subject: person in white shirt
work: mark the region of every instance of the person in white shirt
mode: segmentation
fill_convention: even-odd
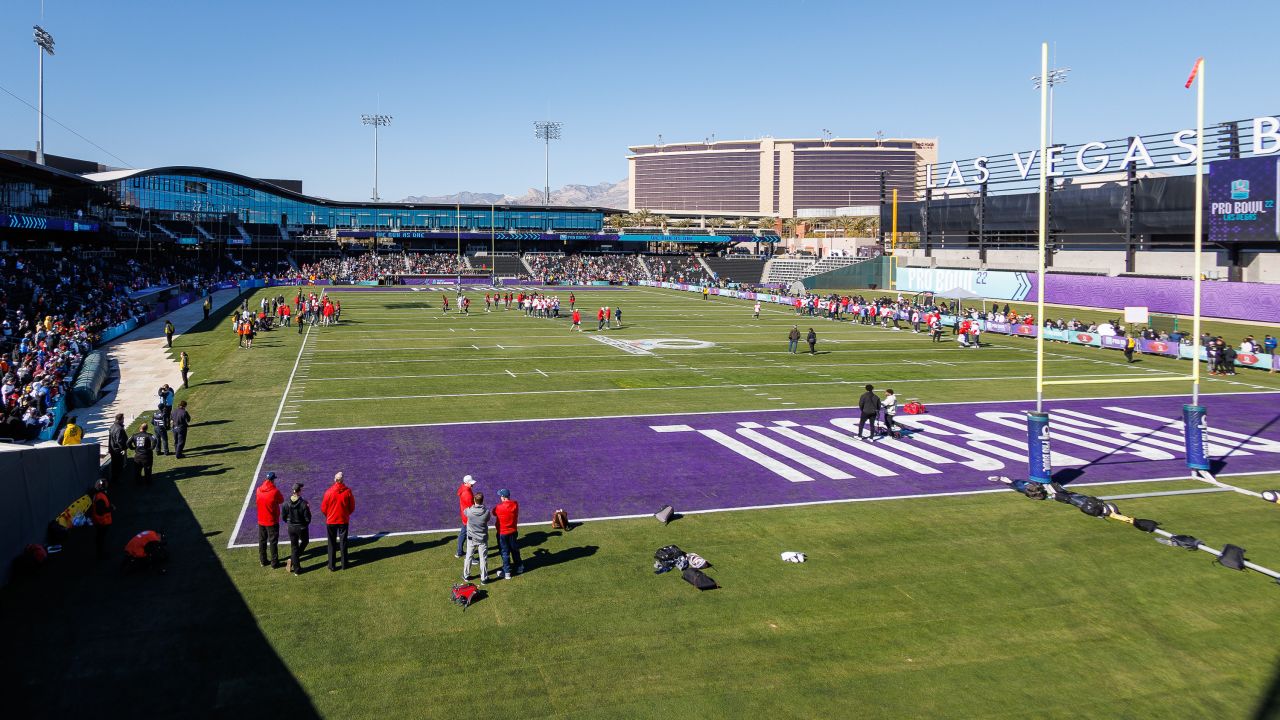
[[[753,319],[759,319],[760,314],[761,310],[761,304],[758,300],[754,305],[753,314]]]
[[[897,400],[893,389],[888,389],[882,402],[882,406],[886,435],[890,437],[899,437],[900,433],[896,428],[895,419],[897,408]]]

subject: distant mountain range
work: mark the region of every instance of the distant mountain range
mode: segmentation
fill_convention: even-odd
[[[552,191],[550,204],[558,206],[579,206],[613,208],[623,210],[627,208],[629,187],[627,178],[615,183],[604,182],[594,185],[569,184]],[[522,205],[543,205],[543,190],[531,187],[526,193],[517,197],[504,194],[464,191],[448,195],[434,196],[409,196],[400,201],[406,203],[414,203]]]

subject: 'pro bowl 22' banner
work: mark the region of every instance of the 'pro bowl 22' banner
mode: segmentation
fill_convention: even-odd
[[[1275,155],[1242,159],[1217,161],[1210,164],[1207,194],[1209,217],[1209,242],[1276,242],[1280,234],[1280,216],[1277,212],[1277,174],[1280,170],[1280,162]]]

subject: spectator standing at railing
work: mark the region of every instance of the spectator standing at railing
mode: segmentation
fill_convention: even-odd
[[[80,445],[84,435],[84,431],[77,423],[77,417],[71,416],[69,418],[60,444],[64,446]]]

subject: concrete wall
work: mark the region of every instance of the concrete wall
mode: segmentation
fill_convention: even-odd
[[[1244,265],[1244,273],[1243,280],[1247,282],[1280,283],[1280,253],[1245,253],[1242,258]]]
[[[1168,252],[1140,251],[1135,254],[1135,272],[1139,274],[1175,277],[1191,277],[1194,272],[1194,254],[1190,252]],[[1202,252],[1202,271],[1210,276],[1227,277],[1227,269],[1224,253],[1211,252]]]
[[[1113,276],[1125,272],[1125,251],[1064,251],[1053,254],[1053,269],[1058,270],[1070,270],[1105,273]]]

